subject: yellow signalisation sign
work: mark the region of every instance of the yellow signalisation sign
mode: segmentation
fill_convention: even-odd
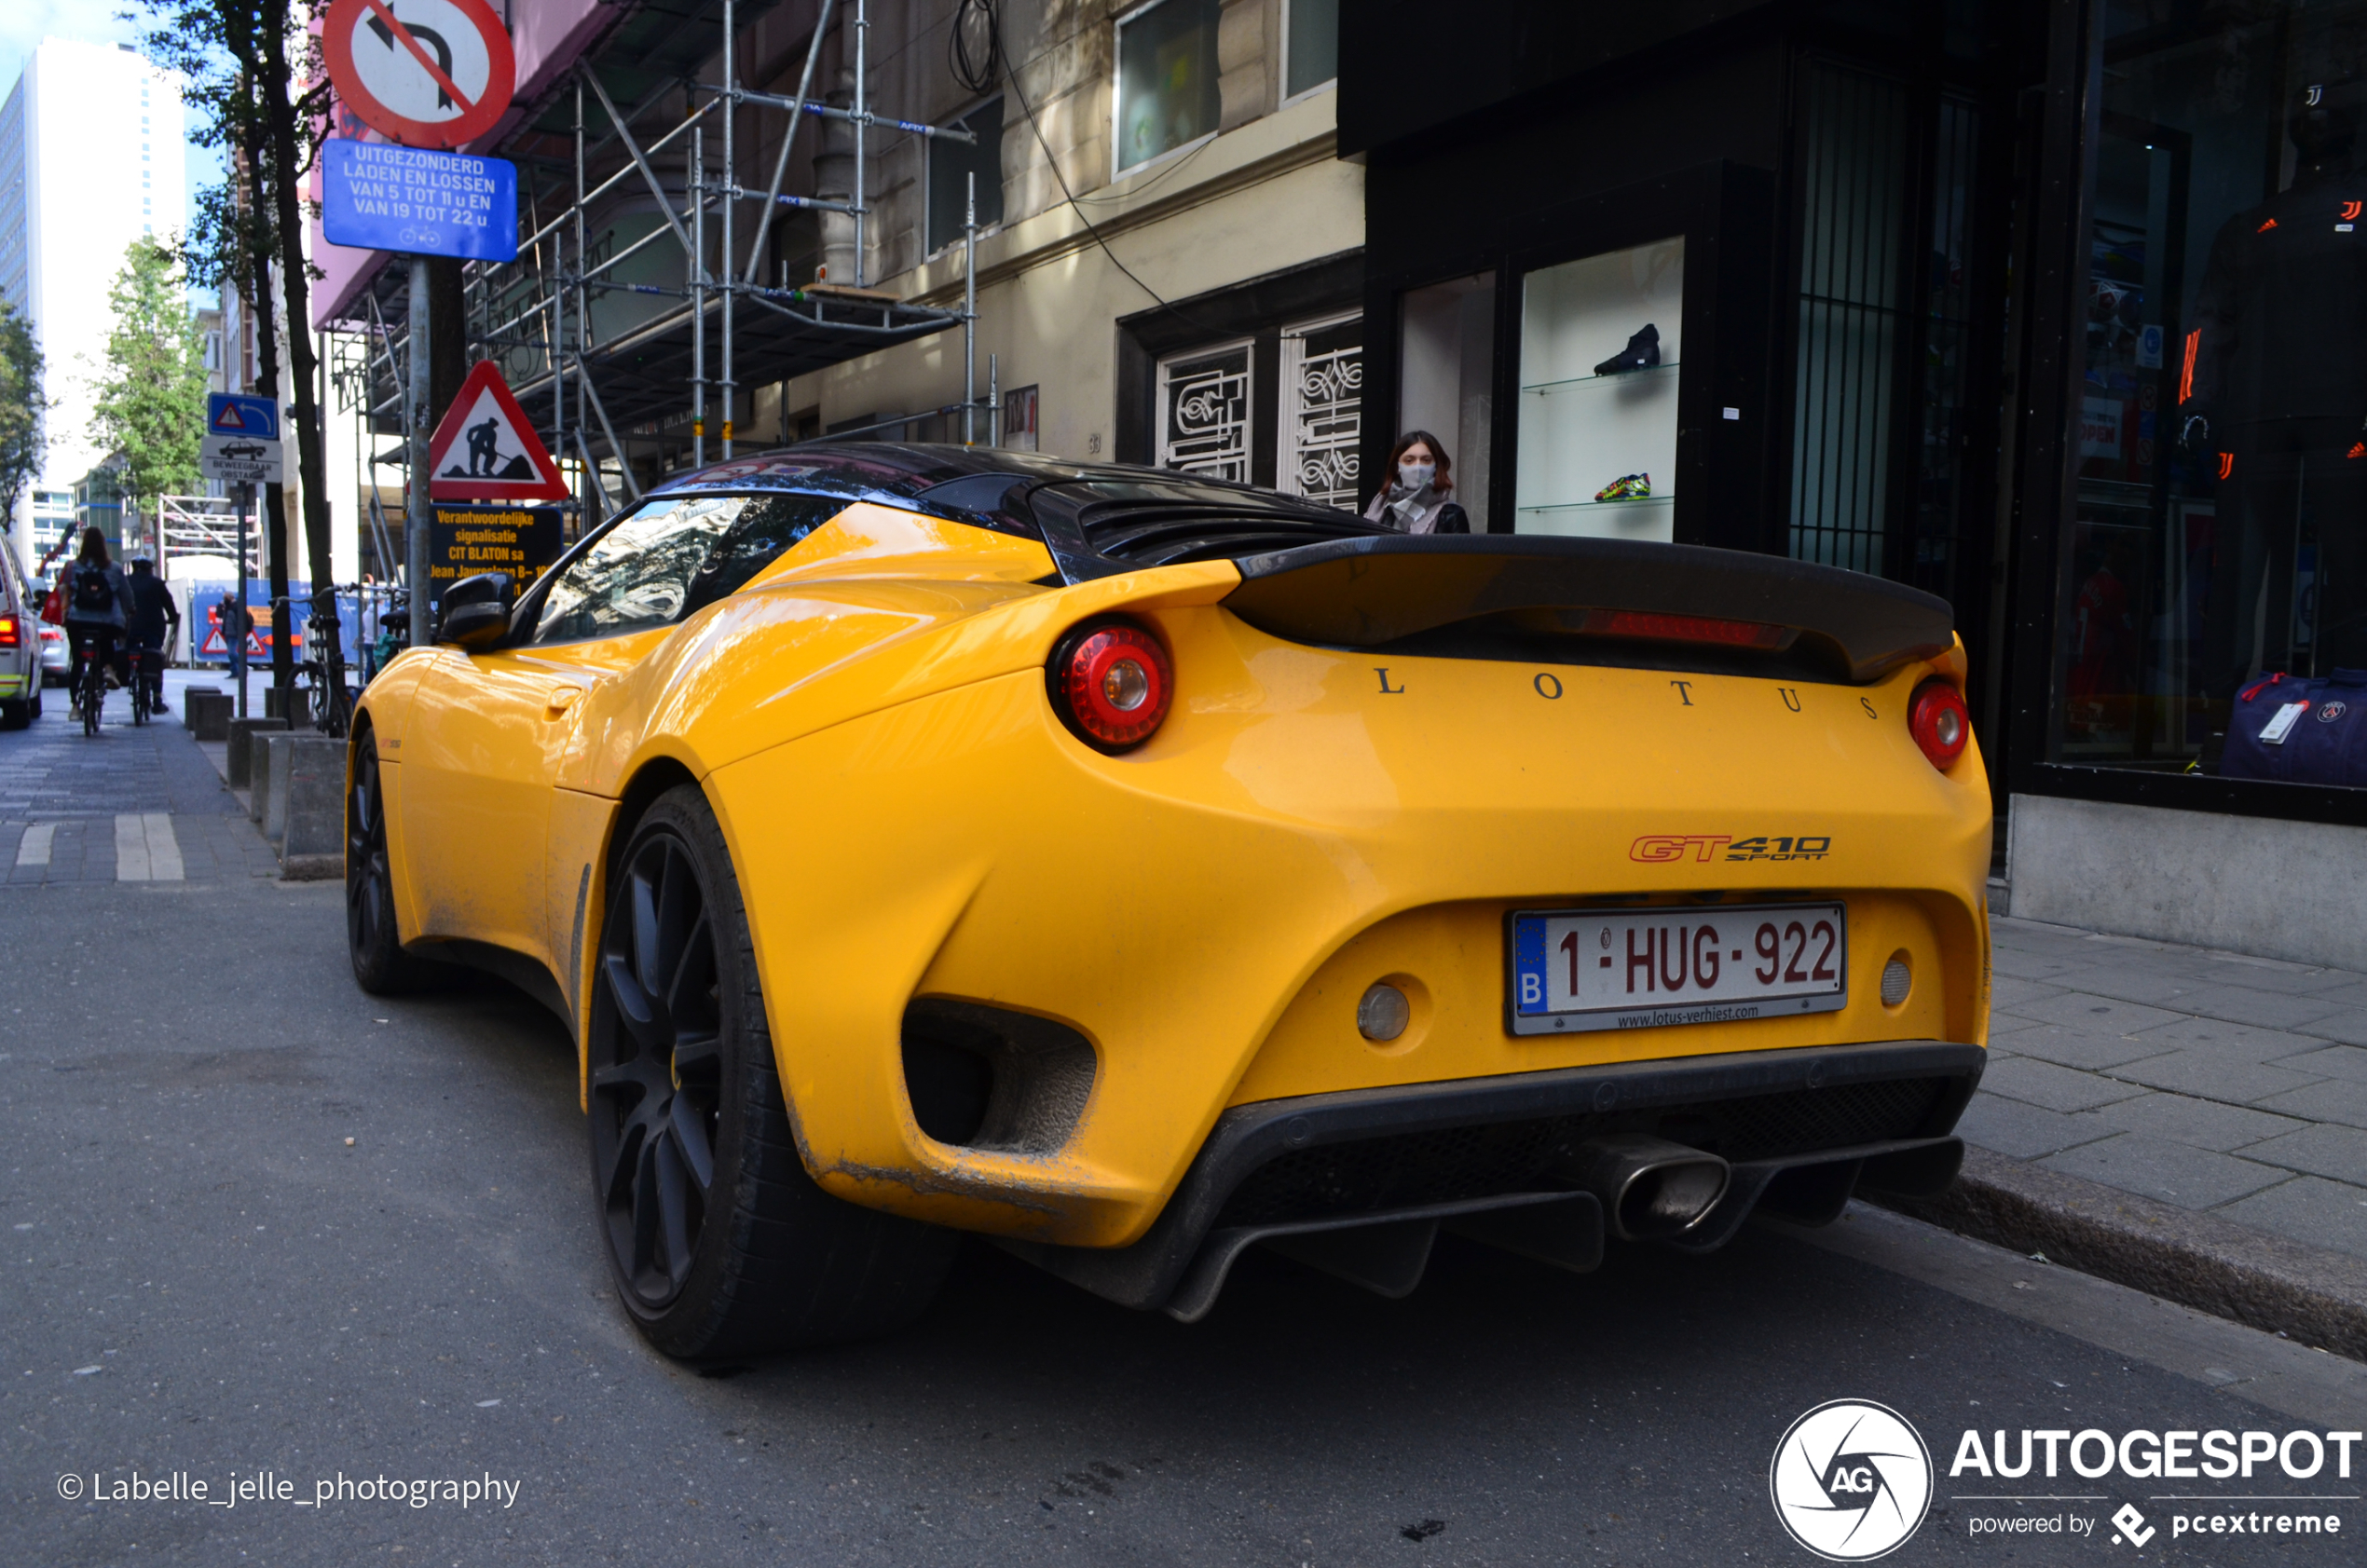
[[[520,595],[554,562],[564,548],[561,512],[559,508],[436,505],[430,542],[431,597],[439,603],[444,589],[460,579],[489,571],[510,572]]]

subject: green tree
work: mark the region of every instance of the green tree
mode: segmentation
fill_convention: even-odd
[[[46,444],[44,416],[50,405],[44,389],[45,361],[25,318],[5,298],[0,298],[0,520],[11,518],[25,488],[41,469]]]
[[[108,295],[113,322],[95,399],[91,434],[102,446],[123,453],[125,489],[138,500],[190,489],[198,484],[207,389],[202,338],[186,306],[176,250],[144,237],[133,242]]]

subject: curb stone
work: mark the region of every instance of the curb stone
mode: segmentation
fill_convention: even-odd
[[[2317,1248],[1967,1146],[1960,1177],[1948,1192],[1930,1199],[1881,1198],[1884,1207],[2018,1252],[2043,1253],[2048,1261],[2356,1360],[2367,1361],[2367,1260]]]

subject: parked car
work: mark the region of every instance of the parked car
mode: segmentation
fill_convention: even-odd
[[[1759,1212],[1829,1222],[1855,1192],[1936,1193],[1962,1160],[1952,1130],[1986,1057],[1991,798],[1960,693],[1967,662],[1945,602],[1897,583],[1779,557],[1607,539],[1398,535],[1343,511],[1198,476],[963,447],[817,442],[679,476],[573,547],[516,602],[500,573],[453,584],[432,645],[404,652],[363,694],[349,750],[348,930],[355,975],[373,993],[426,984],[441,958],[511,975],[577,1031],[601,1241],[632,1320],[667,1354],[716,1363],[905,1322],[925,1306],[966,1231],[1120,1303],[1200,1317],[1243,1248],[1260,1244],[1392,1296],[1415,1288],[1440,1227],[1576,1271],[1599,1264],[1607,1234],[1704,1251]]]
[[[43,662],[41,597],[30,587],[12,547],[0,550],[7,566],[0,569],[0,729],[21,729],[42,715]]]
[[[71,644],[62,628],[44,622],[39,626],[42,686],[62,688],[68,685],[71,667]]]

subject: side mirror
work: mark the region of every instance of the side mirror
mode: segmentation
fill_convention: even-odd
[[[513,583],[510,574],[499,571],[474,575],[455,582],[443,595],[434,640],[439,643],[456,644],[470,651],[486,651],[498,647],[508,635],[512,620]]]

